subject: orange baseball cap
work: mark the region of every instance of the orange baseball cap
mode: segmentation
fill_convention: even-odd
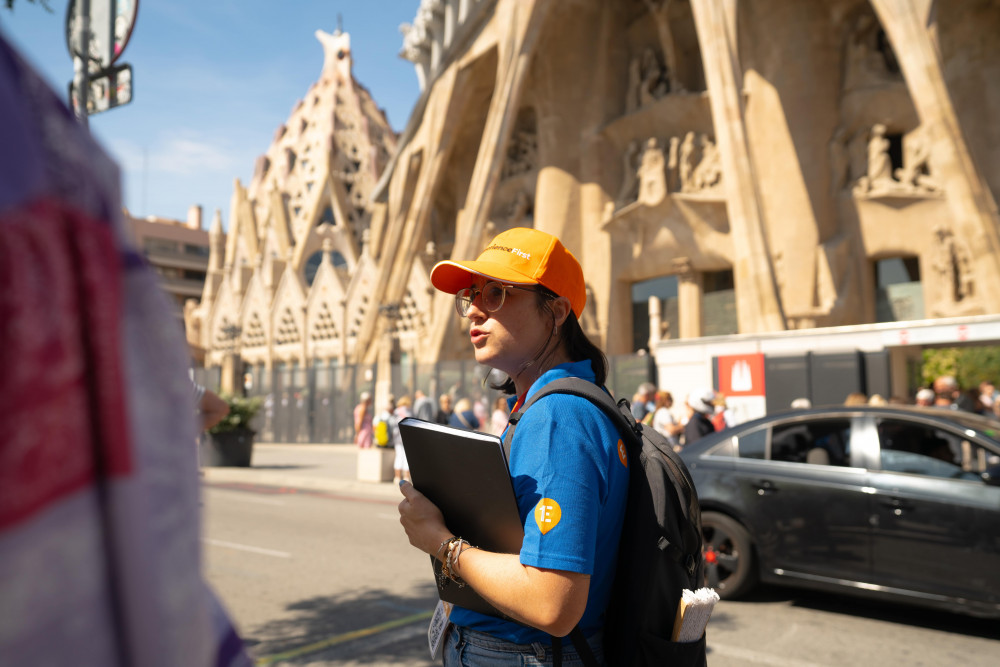
[[[586,303],[586,289],[581,266],[573,254],[564,247],[557,237],[535,229],[527,228],[512,228],[496,236],[475,261],[443,261],[436,264],[431,271],[430,279],[434,287],[444,292],[453,294],[471,285],[476,275],[508,283],[522,285],[541,285],[558,295],[567,298],[575,315],[579,320]]]

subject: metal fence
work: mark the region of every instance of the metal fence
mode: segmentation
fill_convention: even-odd
[[[353,441],[353,410],[362,392],[367,391],[373,394],[377,369],[375,365],[314,365],[307,368],[277,363],[269,370],[262,366],[244,366],[244,386],[246,395],[262,397],[263,407],[252,425],[257,432],[256,440],[260,442],[304,443],[347,443]],[[446,361],[431,365],[405,363],[393,365],[390,372],[392,393],[395,397],[412,396],[418,389],[436,401],[441,394],[450,394],[453,406],[459,399],[483,400],[488,409],[501,393],[489,385],[499,377],[490,374],[490,369],[471,361]],[[608,389],[618,398],[630,398],[640,383],[655,379],[654,365],[649,355],[630,355],[609,358]],[[217,368],[195,368],[195,381],[217,391],[220,385],[221,371]]]

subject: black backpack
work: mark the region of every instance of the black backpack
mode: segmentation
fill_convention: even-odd
[[[519,410],[511,416],[503,444],[508,454],[514,431],[522,413],[536,401],[552,393],[564,393],[586,398],[605,412],[616,425],[627,449],[629,466],[629,487],[616,573],[604,627],[604,653],[609,666],[703,666],[707,664],[705,634],[697,642],[681,643],[670,641],[683,589],[697,590],[703,586],[705,566],[699,502],[689,471],[664,437],[653,429],[636,422],[626,399],[616,402],[606,391],[581,378],[564,378],[547,383]],[[598,664],[578,625],[569,636],[585,664]],[[561,639],[553,638],[555,664],[561,664]]]

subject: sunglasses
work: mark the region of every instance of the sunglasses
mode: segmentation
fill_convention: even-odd
[[[491,281],[479,288],[470,287],[459,290],[455,296],[455,302],[456,310],[461,317],[466,317],[477,296],[481,296],[481,306],[486,312],[493,313],[499,310],[504,305],[507,289],[519,289],[523,291],[536,292],[534,288],[523,287]]]

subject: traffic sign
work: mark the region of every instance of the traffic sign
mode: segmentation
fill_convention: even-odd
[[[118,60],[128,42],[134,28],[139,0],[89,0],[89,9],[90,37],[87,52],[88,71],[95,72],[106,70]],[[66,25],[66,38],[68,51],[73,58],[84,57],[78,7],[79,0],[70,0],[67,10]]]
[[[124,63],[90,75],[89,82],[89,93],[87,97],[87,115],[93,115],[131,102],[133,97],[132,78],[132,68],[130,64]],[[74,112],[78,114],[79,99],[76,93],[76,82],[71,82],[69,88],[69,98],[72,103]]]

